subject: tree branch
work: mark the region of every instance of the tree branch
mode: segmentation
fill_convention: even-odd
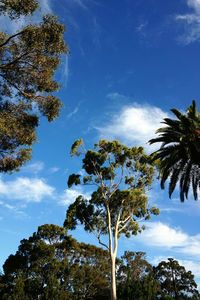
[[[105,248],[109,250],[109,248],[106,244],[102,242],[100,238],[100,233],[97,237],[100,245],[104,246]]]
[[[0,43],[0,48],[4,46],[8,43],[9,43],[9,41],[17,36],[18,36],[24,33],[25,32],[27,31],[25,30],[23,30],[9,37],[6,41],[1,44]]]
[[[123,221],[122,222],[122,223],[126,223],[119,229],[118,233],[119,231],[119,233],[125,229],[127,225],[130,221],[131,219],[131,215],[130,215]]]
[[[18,57],[14,59],[14,60],[9,62],[6,64],[0,65],[0,69],[4,69],[10,66],[11,65],[15,64],[17,62],[22,58],[28,54],[32,53],[30,52],[26,52],[24,53]]]

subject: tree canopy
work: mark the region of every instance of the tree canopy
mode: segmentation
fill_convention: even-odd
[[[109,291],[110,275],[110,260],[108,251],[85,243],[80,243],[70,236],[66,235],[65,229],[59,226],[52,224],[46,224],[38,227],[37,231],[27,239],[21,241],[17,251],[14,255],[10,255],[3,265],[4,272],[0,275],[0,299],[5,300],[33,300],[37,299],[46,300],[84,300],[108,300],[110,297]],[[173,259],[160,262],[157,267],[153,267],[145,258],[145,253],[126,251],[122,257],[117,260],[117,275],[118,299],[123,300],[173,300],[198,300],[199,296],[193,274],[189,271],[188,272]]]
[[[70,174],[68,181],[68,186],[83,184],[95,187],[89,199],[81,195],[68,208],[64,225],[68,229],[75,229],[79,222],[84,225],[85,230],[94,233],[100,244],[109,251],[111,263],[111,291],[112,299],[116,299],[115,263],[118,245],[118,240],[121,235],[128,237],[135,235],[139,232],[144,229],[143,225],[140,226],[139,221],[145,220],[149,219],[151,214],[159,214],[158,208],[148,206],[148,198],[146,192],[152,183],[154,174],[154,167],[150,162],[150,157],[144,151],[142,147],[134,147],[130,148],[117,141],[112,141],[100,140],[94,147],[94,149],[86,151],[83,155],[82,165],[83,173],[83,177],[79,174]],[[71,155],[82,155],[79,149],[83,148],[83,141],[80,139],[73,144],[71,151]],[[108,235],[108,243],[102,241],[102,235]]]
[[[160,166],[161,188],[164,189],[166,180],[169,179],[169,196],[171,196],[179,181],[180,196],[180,200],[183,201],[188,198],[189,189],[192,187],[195,201],[198,197],[198,191],[200,187],[200,114],[197,109],[195,101],[193,101],[191,107],[190,105],[185,114],[176,109],[171,110],[177,119],[165,118],[163,123],[168,126],[159,128],[157,132],[159,136],[149,141],[150,144],[157,143],[162,143],[160,149],[153,153],[154,160],[160,160]]]
[[[121,257],[121,261],[119,265],[117,273],[118,289],[118,295],[119,299],[124,300],[122,299],[131,300],[152,300],[156,299],[156,295],[158,294],[160,288],[159,283],[155,280],[153,272],[153,268],[151,264],[146,260],[144,252],[139,252],[125,251],[124,255]]]
[[[18,31],[11,34],[0,32],[0,136],[0,172],[6,172],[16,170],[26,161],[31,158],[32,145],[36,140],[36,127],[38,126],[40,116],[45,116],[50,121],[54,120],[58,115],[61,107],[61,101],[52,93],[59,89],[59,85],[53,77],[59,65],[61,59],[61,55],[68,52],[63,36],[64,32],[64,27],[54,15],[44,15],[42,21],[37,24],[27,24]],[[32,14],[39,6],[38,1],[30,0],[2,0],[0,6],[0,13],[8,15],[11,19],[26,15]]]
[[[196,282],[194,280],[194,276],[191,271],[186,271],[184,267],[180,265],[176,260],[172,258],[168,258],[168,261],[164,261],[160,262],[154,270],[155,274],[155,279],[159,282],[160,286],[160,294],[159,298],[162,300],[173,299],[177,300],[192,299],[199,299],[200,296],[198,291]]]
[[[3,265],[4,273],[0,278],[0,297],[2,300],[15,299],[26,299],[31,300],[40,299],[47,300],[52,299],[56,300],[69,299],[73,300],[90,299],[95,299],[102,295],[105,296],[108,294],[109,279],[109,266],[108,262],[109,258],[107,251],[97,247],[83,243],[79,243],[70,236],[66,236],[64,228],[51,224],[46,224],[39,227],[37,232],[33,234],[30,238],[22,240],[18,249],[15,255],[10,255]]]

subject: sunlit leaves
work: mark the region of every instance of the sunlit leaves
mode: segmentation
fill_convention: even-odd
[[[1,60],[0,67],[0,99],[1,103],[0,110],[1,117],[0,166],[0,172],[12,171],[17,169],[31,157],[32,145],[36,139],[36,129],[41,116],[45,116],[50,121],[54,120],[58,115],[61,107],[61,102],[53,93],[59,89],[59,85],[53,78],[56,71],[59,65],[62,54],[69,52],[63,37],[64,33],[64,25],[60,23],[56,17],[51,15],[44,15],[41,23],[27,25],[12,36],[0,31],[0,56]],[[38,7],[38,1],[32,0],[2,0],[0,6],[0,12],[7,14],[13,18],[33,13]],[[5,112],[10,104],[9,115]],[[4,123],[7,124],[8,129],[5,128]],[[23,119],[26,114],[26,120]],[[14,135],[17,138],[13,139]]]
[[[76,155],[77,155],[77,156],[81,154],[79,151],[78,153],[79,147],[83,145],[83,139],[79,139],[77,140],[76,140],[73,144],[71,148],[70,154],[72,155],[70,156]]]
[[[38,1],[36,0],[1,0],[0,7],[0,12],[7,14],[12,18],[17,18],[21,16],[21,15],[25,15],[32,14],[38,7]]]

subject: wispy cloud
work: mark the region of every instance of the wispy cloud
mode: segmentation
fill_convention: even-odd
[[[28,216],[24,211],[17,206],[15,205],[11,205],[5,201],[5,202],[0,200],[0,206],[10,211],[12,214],[13,215],[18,218],[27,218]],[[1,221],[1,217],[0,219]]]
[[[180,14],[176,16],[176,20],[179,22],[182,22],[184,25],[184,32],[179,38],[180,41],[185,44],[189,44],[196,41],[200,40],[200,0],[187,0],[187,2],[186,3],[188,7],[192,12],[187,14]]]
[[[72,117],[77,114],[80,108],[82,101],[81,101],[77,104],[76,108],[75,106],[74,108],[71,112],[67,114],[67,117],[68,119]]]
[[[148,21],[143,21],[145,22],[141,22],[136,28],[137,29],[135,29],[138,34],[144,38],[145,36],[146,38],[146,29],[148,25]]]
[[[79,108],[77,105],[67,116],[68,120],[70,118],[76,114],[77,114],[77,113],[79,109]]]
[[[10,181],[5,181],[2,179],[0,179],[0,198],[2,199],[17,200],[28,202],[39,202],[45,198],[49,198],[48,197],[52,198],[54,194],[55,189],[51,186],[46,183],[44,179],[38,178],[19,177],[15,179]]]
[[[51,2],[51,0],[40,0],[40,6],[42,15],[43,14],[48,14],[52,13]]]
[[[108,122],[98,127],[94,127],[98,130],[101,138],[114,139],[118,139],[130,145],[140,145],[146,147],[151,150],[153,150],[159,146],[149,146],[147,144],[150,139],[155,136],[155,131],[161,126],[160,122],[165,118],[168,117],[168,114],[162,110],[160,108],[148,105],[142,105],[137,103],[133,103],[132,105],[127,106],[123,106],[119,111],[114,113]],[[117,93],[113,94],[113,99],[116,99]],[[124,97],[121,94],[120,97]]]
[[[44,163],[41,161],[38,161],[31,163],[25,166],[21,169],[21,171],[30,173],[34,174],[38,174],[40,172],[44,169]]]
[[[81,8],[85,10],[88,10],[88,6],[86,4],[87,1],[79,0],[68,0],[69,3],[74,4]]]
[[[59,167],[53,166],[55,167],[51,167],[49,170],[50,173],[52,174],[56,173],[61,169]]]

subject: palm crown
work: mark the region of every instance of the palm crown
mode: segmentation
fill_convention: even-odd
[[[161,188],[164,189],[165,182],[169,178],[169,194],[170,198],[179,180],[180,192],[180,197],[181,201],[188,197],[190,186],[192,186],[194,198],[196,201],[198,198],[198,191],[200,187],[200,114],[197,109],[195,101],[193,99],[192,105],[187,110],[185,114],[176,109],[171,110],[177,119],[165,118],[163,123],[167,125],[167,126],[159,128],[156,133],[158,133],[158,137],[150,140],[150,144],[161,142],[161,148],[152,154],[154,160],[159,160],[159,164],[161,181]]]

